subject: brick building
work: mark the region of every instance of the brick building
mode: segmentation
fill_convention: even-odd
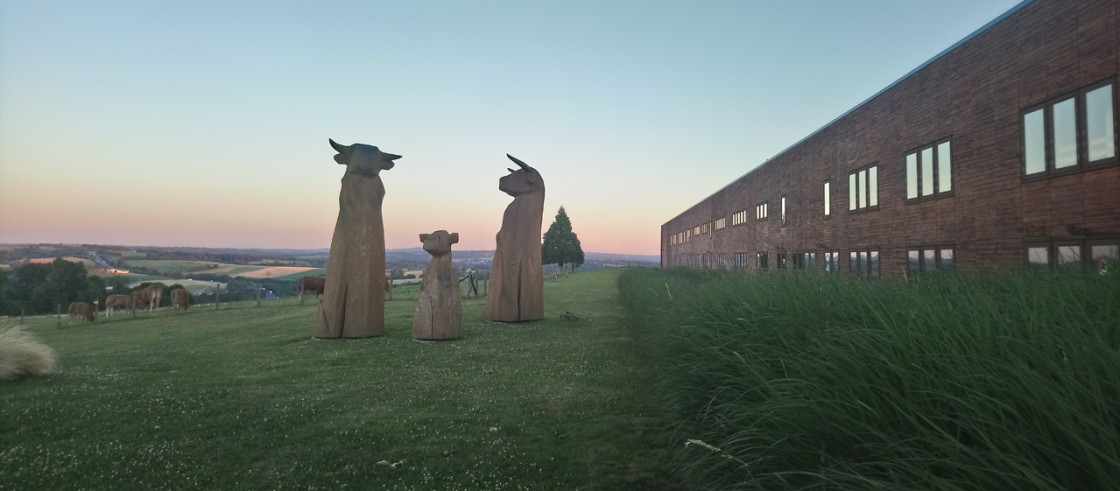
[[[1120,258],[1120,161],[1117,157],[1117,76],[1120,71],[1120,3],[1116,0],[1027,0],[819,130],[664,224],[661,231],[662,265],[752,271],[783,268],[837,271],[847,274],[896,277],[938,269],[1016,267],[1099,267]]]

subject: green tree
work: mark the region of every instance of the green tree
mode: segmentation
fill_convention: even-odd
[[[64,309],[70,302],[81,300],[87,301],[91,299],[89,284],[84,266],[58,258],[49,264],[27,263],[12,271],[13,277],[11,292],[12,309],[23,309],[33,314],[53,313],[58,304]]]
[[[542,264],[549,264],[556,263],[562,266],[566,263],[570,263],[578,267],[584,263],[584,254],[577,236],[572,230],[571,222],[563,206],[561,206],[554,221],[544,235],[542,247]]]
[[[87,274],[82,264],[67,261],[61,258],[56,258],[50,265],[50,270],[47,277],[48,291],[55,303],[61,304],[64,309],[73,301],[88,300]]]

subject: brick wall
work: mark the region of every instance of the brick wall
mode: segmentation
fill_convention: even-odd
[[[841,270],[846,271],[849,250],[873,248],[880,251],[882,276],[900,276],[905,266],[908,246],[952,245],[960,268],[1021,267],[1026,261],[1025,243],[1069,239],[1120,239],[1120,167],[1114,163],[1053,177],[1024,179],[1021,152],[1022,110],[1102,80],[1115,80],[1120,66],[1120,4],[1114,0],[1038,0],[1027,5],[935,60],[821,130],[662,225],[662,265],[671,265],[684,255],[746,253],[768,252],[772,268],[777,250],[818,253],[833,251],[842,253]],[[905,154],[946,137],[952,137],[952,196],[912,203],[906,201]],[[854,170],[877,162],[879,208],[871,211],[849,212],[848,174]],[[671,234],[727,216],[728,228],[695,238],[688,243],[671,245]],[[823,217],[823,181],[831,181],[831,217]],[[755,205],[769,202],[769,219],[755,221]],[[747,223],[731,226],[730,214],[748,209]],[[787,196],[787,222],[780,223],[780,196]],[[1113,90],[1113,114],[1115,120],[1117,93]]]

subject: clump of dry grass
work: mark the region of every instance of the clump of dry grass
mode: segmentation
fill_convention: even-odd
[[[50,374],[54,371],[55,363],[54,351],[49,347],[36,340],[32,335],[15,326],[14,328],[0,329],[0,380],[16,379],[25,376],[38,376]]]

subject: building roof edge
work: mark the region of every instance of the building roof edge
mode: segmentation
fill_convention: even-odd
[[[662,227],[679,218],[690,210],[720,193],[735,183],[745,178],[750,174],[758,170],[763,166],[826,129],[853,112],[860,108],[928,66],[1022,9],[1037,0],[1024,0],[1002,14],[937,54],[885,87],[814,131],[785,148],[744,174],[734,179],[728,184],[722,187],[662,224]]]

